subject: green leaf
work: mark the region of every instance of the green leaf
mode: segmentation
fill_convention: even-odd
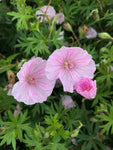
[[[0,112],[4,111],[4,109],[7,113],[7,111],[13,109],[14,111],[15,108],[15,104],[16,106],[17,102],[14,98],[13,96],[9,96],[7,95],[7,91],[0,90]]]
[[[96,115],[98,119],[99,118],[101,122],[104,122],[104,124],[99,127],[102,128],[102,133],[106,133],[108,136],[109,133],[113,134],[113,101],[111,105],[107,104],[108,108],[107,113],[106,111],[104,112],[100,115],[96,114],[98,115]]]
[[[47,40],[46,37],[43,37],[41,31],[40,33],[37,31],[32,31],[31,33],[27,35],[28,34],[25,34],[21,33],[21,35],[20,39],[18,39],[19,44],[16,44],[15,48],[16,47],[21,47],[22,51],[23,49],[24,51],[25,52],[27,56],[31,54],[32,53],[36,56],[40,55],[39,54],[39,53],[44,55],[47,54],[45,53],[50,54],[49,48],[46,43]]]
[[[0,73],[6,72],[7,71],[16,66],[14,65],[16,64],[11,64],[12,60],[13,60],[20,54],[18,53],[11,55],[6,59],[0,59]]]
[[[13,17],[12,20],[12,21],[17,20],[16,27],[17,25],[17,31],[25,29],[26,30],[30,29],[29,28],[28,25],[28,21],[32,18],[33,18],[32,12],[32,8],[30,6],[26,6],[26,5],[23,1],[23,4],[20,3],[20,1],[17,1],[17,12],[11,11],[13,12],[8,12],[7,14]]]
[[[5,130],[6,131],[1,132],[0,134],[0,136],[1,134],[0,139],[2,139],[1,144],[0,142],[1,147],[6,141],[7,145],[13,144],[12,145],[14,150],[16,150],[16,140],[19,139],[21,143],[23,140],[23,131],[27,133],[30,132],[31,128],[29,125],[29,123],[25,123],[26,120],[28,120],[27,113],[27,111],[23,114],[21,111],[20,116],[18,113],[15,117],[11,111],[8,112],[9,116],[9,117],[11,121],[9,122],[2,122],[4,123],[2,124],[7,126]]]

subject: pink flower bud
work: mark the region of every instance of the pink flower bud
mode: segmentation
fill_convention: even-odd
[[[88,99],[91,99],[95,98],[97,89],[96,86],[96,81],[97,80],[93,81],[89,78],[83,78],[75,84],[75,89],[77,92],[78,93],[84,97]]]

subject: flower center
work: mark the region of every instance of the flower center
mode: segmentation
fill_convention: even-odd
[[[32,84],[36,82],[36,80],[33,76],[29,76],[26,78],[26,82],[29,82],[27,83]]]
[[[64,62],[64,68],[68,70],[73,68],[74,66],[74,64],[69,60],[68,60]]]
[[[91,84],[90,86],[87,82],[82,84],[81,85],[82,91],[90,91],[92,88]]]
[[[91,87],[89,87],[85,90],[88,91],[89,91],[93,88]]]

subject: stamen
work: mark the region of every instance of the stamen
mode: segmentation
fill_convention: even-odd
[[[88,91],[89,91],[93,88],[91,87],[89,87],[85,90]]]
[[[30,85],[31,84],[35,83],[36,79],[34,77],[30,76],[29,75],[26,79],[26,83],[27,81]]]
[[[68,70],[73,68],[74,67],[73,63],[69,60],[68,60],[64,62],[64,68]]]

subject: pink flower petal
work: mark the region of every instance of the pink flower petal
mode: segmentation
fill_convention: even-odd
[[[76,106],[75,105],[71,97],[72,96],[67,95],[63,95],[62,97],[61,95],[62,101],[63,106],[64,104],[65,109],[71,108]]]
[[[94,38],[98,35],[97,34],[96,30],[91,27],[90,27],[88,32],[87,33],[86,38],[89,39]]]
[[[87,77],[92,79],[94,77],[94,73],[96,69],[95,63],[92,59],[89,64],[84,67],[85,66],[77,66],[76,70],[78,70],[79,75],[82,77]]]
[[[21,86],[23,85],[19,82],[17,82],[14,86],[12,92],[12,94],[16,100],[20,102],[25,102],[23,103],[27,104],[30,103],[28,104],[33,104],[34,103],[32,99],[29,97],[28,92],[28,87],[26,86]]]
[[[37,19],[41,18],[40,22],[47,21],[49,19],[51,19],[55,17],[56,16],[56,12],[54,8],[51,6],[45,6],[41,7],[41,9],[37,11],[36,10],[36,15],[38,15]],[[46,15],[44,16],[38,16],[40,15]]]
[[[75,47],[66,47],[64,46],[59,49],[56,50],[52,53],[47,61],[46,69],[46,74],[48,79],[53,80],[60,79],[63,85],[64,91],[73,92],[73,88],[74,84],[78,81],[83,77],[86,77],[93,78],[94,73],[96,69],[94,61],[93,62],[92,57],[91,55],[86,52],[88,51],[81,49],[83,48]]]
[[[61,24],[64,22],[65,18],[64,14],[63,13],[59,13],[55,16],[57,16],[58,23]]]
[[[29,62],[24,63],[24,64],[21,68],[21,70],[17,73],[19,80],[20,81],[16,83],[13,88],[13,92],[12,94],[18,102],[19,101],[24,102],[24,103],[30,105],[28,104],[42,103],[42,102],[47,100],[47,97],[51,95],[53,89],[55,84],[55,79],[53,82],[52,80],[50,81],[46,76],[45,71],[46,61],[38,57],[28,61]]]
[[[67,91],[73,93],[73,86],[74,80],[72,80],[72,77],[71,77],[69,72],[65,71],[63,72],[59,75],[60,77],[60,79],[63,85],[64,91]],[[67,82],[68,82],[68,83],[67,84]]]

